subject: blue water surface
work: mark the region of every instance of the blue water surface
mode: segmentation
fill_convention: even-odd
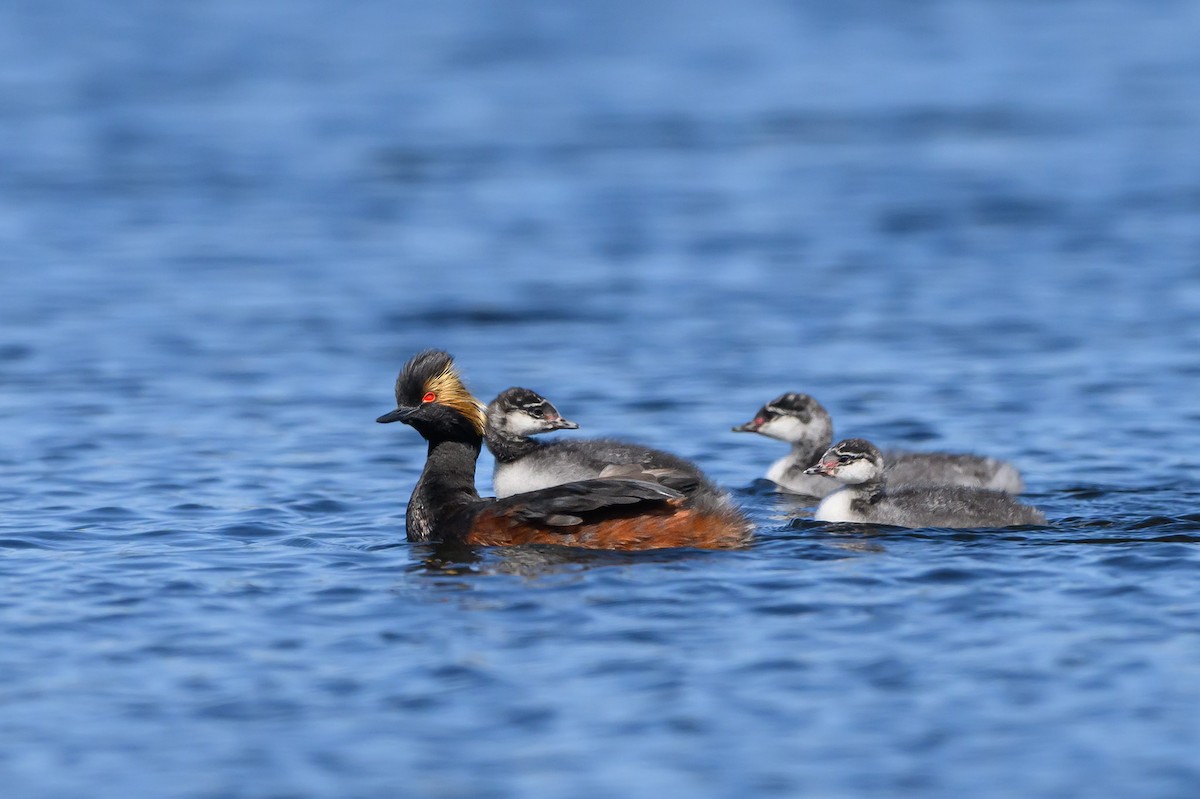
[[[1194,797],[1200,795],[1200,125],[1200,6],[1186,2],[939,0],[889,4],[622,0],[600,4],[288,0],[157,3],[12,0],[0,6],[0,771],[4,797],[974,797]],[[738,552],[587,553],[543,548],[447,553],[404,542],[403,512],[426,450],[412,429],[376,425],[402,361],[425,346],[449,349],[482,399],[516,383],[545,393],[589,434],[635,438],[696,459],[744,505],[758,526],[755,544]],[[811,392],[831,409],[839,431],[906,447],[981,451],[1017,462],[1049,526],[1005,531],[851,530],[812,523],[810,505],[777,495],[760,479],[783,445],[728,430],[787,390]]]

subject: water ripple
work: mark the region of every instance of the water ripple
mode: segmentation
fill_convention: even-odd
[[[1193,4],[969,3],[872,4],[718,3],[684,3],[516,4],[504,15],[482,4],[211,2],[154,10],[68,2],[0,4],[1,107],[0,486],[0,752],[6,797],[519,797],[654,796],[1193,797],[1196,793],[1200,440],[1194,391],[1200,335],[1197,7]],[[545,392],[590,435],[630,436],[697,459],[756,522],[756,541],[741,551],[612,553],[529,546],[504,550],[405,543],[404,505],[426,453],[417,433],[372,421],[391,406],[395,370],[418,348],[450,349],[482,399],[516,383]],[[795,389],[821,398],[844,433],[920,449],[977,450],[1017,462],[1049,525],[998,530],[914,530],[815,523],[812,500],[783,495],[762,478],[785,444],[728,432],[768,399]]]

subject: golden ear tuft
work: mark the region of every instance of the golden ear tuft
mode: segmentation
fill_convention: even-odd
[[[434,394],[438,403],[456,411],[469,420],[478,434],[483,436],[485,419],[484,406],[465,386],[452,361],[448,361],[443,370],[425,382],[424,387],[425,391]]]

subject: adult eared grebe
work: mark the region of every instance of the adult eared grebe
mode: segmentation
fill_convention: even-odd
[[[883,456],[874,445],[862,439],[846,439],[829,448],[815,465],[808,469],[809,474],[830,476],[845,486],[826,496],[817,508],[814,518],[818,521],[868,523],[914,528],[927,527],[968,528],[1045,524],[1045,516],[1037,509],[1017,502],[1010,495],[994,490],[963,486],[914,486],[889,489],[886,483]]]
[[[578,481],[500,499],[482,499],[475,489],[475,467],[482,445],[485,420],[482,404],[466,389],[449,353],[429,349],[412,357],[399,374],[395,388],[397,408],[376,420],[382,423],[401,421],[417,430],[428,443],[426,463],[408,504],[405,521],[408,540],[484,545],[554,544],[586,548],[631,550],[676,547],[729,548],[747,543],[752,526],[737,510],[727,507],[713,507],[660,483],[618,478]]]
[[[837,482],[808,471],[833,442],[833,425],[830,415],[820,403],[805,393],[787,393],[764,405],[751,421],[732,428],[734,432],[751,432],[790,443],[793,447],[788,454],[774,463],[767,472],[767,478],[789,492],[821,497],[838,488]],[[888,450],[884,454],[887,479],[892,486],[911,485],[957,485],[997,490],[1018,495],[1024,488],[1020,473],[1013,465],[998,459],[970,454],[941,452],[915,452]]]

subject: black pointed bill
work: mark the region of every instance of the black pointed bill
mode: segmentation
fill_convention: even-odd
[[[406,422],[409,417],[415,410],[415,408],[399,407],[377,418],[378,423]]]

